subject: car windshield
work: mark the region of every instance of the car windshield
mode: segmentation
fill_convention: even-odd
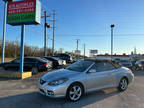
[[[94,63],[95,62],[89,61],[78,61],[80,62],[76,62],[66,68],[68,70],[76,71],[80,72],[84,72],[88,67]]]

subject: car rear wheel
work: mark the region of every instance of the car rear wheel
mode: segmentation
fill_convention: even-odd
[[[32,70],[32,74],[37,74],[38,72],[38,68],[37,67],[33,67]]]
[[[119,91],[125,91],[127,88],[128,84],[128,80],[126,78],[122,78],[119,84],[119,88],[118,86]]]
[[[68,89],[67,91],[66,98],[71,101],[75,102],[79,100],[81,97],[83,93],[83,88],[81,84],[72,84]]]

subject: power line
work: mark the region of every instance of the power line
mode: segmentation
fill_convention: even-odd
[[[92,36],[90,37],[94,36],[98,36],[101,37],[99,36],[103,37],[108,36],[109,38],[109,34],[55,34],[58,36],[64,36],[62,37],[66,36],[70,36],[74,37],[79,36],[86,36],[84,37],[88,36]],[[124,36],[132,36],[130,37],[134,36],[132,37],[137,36],[144,36],[144,34],[115,34],[115,36],[123,37]]]
[[[62,45],[68,48],[72,46],[70,46],[58,40],[55,40],[57,43]],[[42,33],[37,31],[33,29],[28,28],[30,29],[26,28],[26,30],[32,31],[33,33],[43,35]],[[47,38],[50,39],[52,42],[53,39],[49,37]],[[47,36],[48,36],[48,35],[47,34]]]
[[[47,3],[42,2],[42,1],[46,1],[45,0],[41,0],[41,1],[42,5],[42,8],[45,8],[43,9],[51,13],[52,11],[53,10],[46,8],[49,6],[44,5]]]

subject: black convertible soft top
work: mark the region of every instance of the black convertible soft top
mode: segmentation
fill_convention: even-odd
[[[116,67],[116,68],[120,68],[121,66],[114,62],[110,60],[105,60],[93,59],[86,59],[83,61],[92,61],[97,63],[102,62],[106,62],[110,63]]]

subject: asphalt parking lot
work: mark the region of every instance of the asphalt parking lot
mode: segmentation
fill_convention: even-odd
[[[0,80],[0,108],[144,108],[144,72],[142,71],[136,71],[134,72],[135,76],[135,80],[128,88],[125,92],[118,92],[116,88],[99,91],[84,95],[78,102],[69,102],[64,99],[52,99],[48,97],[43,96],[38,93],[37,92],[37,84],[38,78],[43,74],[39,74],[27,79],[23,80],[6,79],[2,78]]]

